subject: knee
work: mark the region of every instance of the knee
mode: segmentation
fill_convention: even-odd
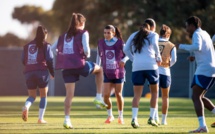
[[[200,96],[199,96],[195,94],[192,95],[192,100],[194,101],[199,100]]]
[[[108,99],[110,96],[110,94],[106,94],[108,93],[104,94],[103,95],[104,99]]]

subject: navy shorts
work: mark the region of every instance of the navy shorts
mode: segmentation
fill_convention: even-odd
[[[95,68],[95,64],[94,63],[90,61],[86,61],[86,63],[84,67],[79,69],[66,69],[62,71],[63,78],[65,83],[71,83],[75,82],[79,80],[79,77],[80,75],[86,77],[93,72],[94,68]]]
[[[112,83],[116,84],[125,82],[125,78],[119,79],[108,79],[106,75],[104,74],[103,73],[104,77],[104,81],[102,82],[107,83]]]
[[[37,87],[42,88],[44,88],[48,86],[49,79],[50,79],[48,70],[39,70],[41,71],[37,70],[39,71],[33,71],[25,73],[26,84],[28,89],[36,89]]]
[[[132,72],[132,79],[133,85],[140,86],[140,85],[144,85],[146,79],[148,80],[149,84],[157,84],[159,80],[159,77],[158,70],[141,70],[143,71],[138,71]]]
[[[171,84],[171,77],[169,76],[164,75],[160,74],[159,77],[159,87],[164,88],[168,88]]]
[[[202,75],[194,75],[193,80],[191,85],[191,89],[194,85],[197,85],[206,90],[207,90],[214,85],[215,79],[215,77],[209,77]]]

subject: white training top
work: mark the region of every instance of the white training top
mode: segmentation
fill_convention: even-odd
[[[136,71],[145,70],[154,70],[158,69],[157,61],[162,61],[160,54],[158,43],[158,41],[159,37],[157,33],[151,31],[147,37],[150,42],[150,45],[149,43],[145,38],[144,43],[145,43],[144,46],[142,48],[140,53],[138,52],[134,53],[135,48],[133,44],[133,40],[135,36],[138,32],[138,31],[130,35],[130,36],[128,39],[124,48],[124,52],[129,58],[133,63],[132,64],[132,72]]]
[[[170,67],[174,65],[175,64],[177,60],[177,56],[176,47],[174,47],[171,52],[170,59]],[[167,76],[171,76],[170,68],[166,68],[159,66],[159,74],[166,75]],[[166,38],[159,38],[159,41],[168,41],[168,39]]]
[[[118,40],[118,38],[114,37],[113,38],[109,40],[109,41],[105,39],[105,42],[107,46],[113,46]],[[101,65],[101,57],[99,55],[99,51],[97,47],[97,52],[96,63],[99,65]],[[126,55],[121,61],[124,63],[127,63],[125,62],[129,59]],[[125,46],[125,44],[122,45]]]
[[[88,59],[90,57],[90,53],[89,40],[89,34],[87,31],[83,33],[82,38],[82,43],[84,52]],[[57,47],[58,39],[51,47],[52,50],[55,55],[57,54]],[[73,36],[71,40],[71,44],[73,47]],[[66,33],[65,36],[66,38]]]
[[[179,45],[179,49],[183,49],[188,51],[190,52],[194,52],[195,58],[197,65],[196,72],[195,70],[195,75],[203,75],[209,77],[215,77],[215,54],[213,44],[209,34],[205,31],[200,28],[199,28],[195,30],[192,37],[192,44],[189,45],[185,44],[181,44]]]

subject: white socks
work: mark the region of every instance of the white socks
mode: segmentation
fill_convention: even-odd
[[[137,119],[138,113],[139,108],[132,108],[132,119]]]
[[[201,127],[206,126],[205,117],[204,116],[200,116],[199,118],[198,116],[199,126]]]
[[[119,118],[123,118],[123,111],[118,111],[119,116],[117,117]]]
[[[43,120],[43,118],[45,113],[45,109],[41,109],[40,107],[39,112],[39,118],[38,116],[39,120]]]
[[[112,109],[107,109],[108,116],[113,116],[112,111]]]
[[[150,108],[150,116],[154,121],[155,117],[156,108]]]
[[[32,102],[28,101],[25,102],[25,108],[26,106],[28,110],[32,104]]]

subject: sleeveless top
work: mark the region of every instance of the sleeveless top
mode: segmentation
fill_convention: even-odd
[[[159,47],[162,59],[161,65],[160,66],[165,68],[169,68],[170,67],[170,63],[171,53],[172,49],[176,46],[174,44],[169,41],[162,41],[160,42],[159,43]]]
[[[85,31],[86,30],[81,30],[74,36],[73,37],[73,46],[72,44],[72,40],[66,40],[66,34],[61,35],[58,40],[57,47],[56,65],[56,69],[74,69],[83,68],[85,64],[86,55],[84,53],[82,42],[82,36]]]
[[[125,74],[125,69],[119,67],[119,63],[121,60],[121,59],[125,57],[125,54],[123,52],[123,44],[124,44],[122,40],[118,39],[116,43],[115,44],[111,46],[107,46],[104,39],[103,39],[99,41],[98,45],[99,55],[101,58],[104,74],[106,75],[108,79],[119,79],[124,78]]]
[[[47,70],[46,58],[45,57],[45,52],[47,48],[48,43],[46,41],[45,44],[43,47],[39,48],[36,46],[36,42],[34,40],[30,42],[24,46],[24,63],[25,67],[24,69],[24,73],[31,71],[42,70]]]

